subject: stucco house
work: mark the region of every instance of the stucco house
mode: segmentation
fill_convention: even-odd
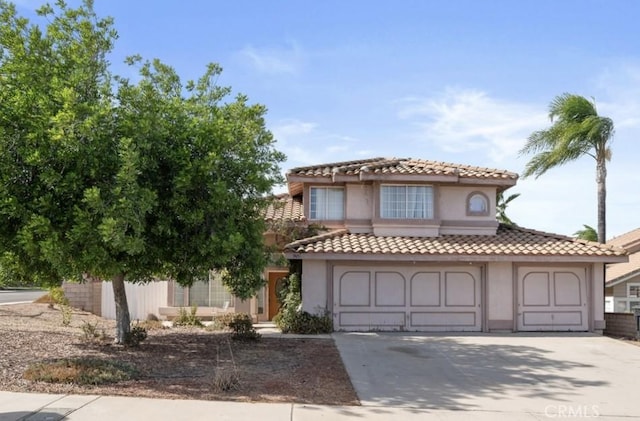
[[[626,251],[613,245],[603,245],[514,226],[501,225],[496,220],[496,194],[516,185],[518,175],[508,171],[415,159],[374,158],[296,168],[287,173],[288,194],[283,195],[266,211],[265,218],[272,226],[322,226],[325,230],[319,235],[300,239],[284,246],[284,255],[301,266],[303,309],[311,313],[330,312],[336,330],[481,331],[602,331],[604,327],[604,298],[605,264],[627,262]],[[190,288],[183,288],[170,281],[162,281],[140,286],[126,285],[132,318],[144,319],[149,312],[164,318],[176,314],[178,308],[198,304],[201,316],[226,311],[251,313],[257,321],[271,320],[279,308],[275,293],[277,280],[288,274],[285,265],[275,263],[264,271],[266,284],[252,300],[240,301],[228,293],[214,274]],[[104,282],[98,287],[100,310],[94,311],[106,317],[115,317],[111,284]],[[264,233],[266,244],[283,244],[276,231]]]
[[[634,230],[609,240],[607,244],[612,246],[619,247],[626,249],[629,254],[629,262],[609,264],[606,269],[606,287],[605,294],[611,303],[610,311],[620,313],[631,312],[635,309],[640,309],[640,228]]]
[[[500,225],[496,220],[496,194],[515,185],[519,176],[508,171],[415,159],[376,158],[295,168],[286,175],[290,197],[301,197],[303,212],[309,222],[321,224],[330,231],[286,245],[286,257],[301,260],[303,309],[312,313],[327,310],[333,316],[335,330],[484,331],[602,331],[604,327],[604,296],[605,264],[628,261],[624,249],[513,226]]]

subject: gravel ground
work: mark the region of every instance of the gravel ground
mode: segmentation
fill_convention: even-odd
[[[113,345],[115,322],[74,309],[69,326],[62,326],[62,312],[57,308],[49,308],[47,304],[0,305],[0,390],[12,391],[137,396],[156,398],[282,402],[339,405],[358,405],[358,400],[332,339],[263,338],[258,342],[231,341],[228,334],[197,329],[179,328],[148,330],[149,336],[138,349]],[[32,364],[55,359],[86,356],[127,363],[135,367],[138,373],[136,379],[101,386],[83,386],[72,384],[56,384],[29,381],[23,378],[24,371]],[[223,392],[214,387],[216,377],[225,373],[236,373],[240,380],[235,390]],[[88,323],[95,325],[99,332],[105,331],[106,339],[99,341],[90,341],[84,338],[82,326]]]

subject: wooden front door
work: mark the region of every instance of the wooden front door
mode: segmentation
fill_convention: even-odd
[[[269,272],[268,277],[268,320],[272,320],[274,316],[278,313],[280,307],[280,303],[278,300],[276,292],[276,285],[278,280],[288,275],[288,272]]]

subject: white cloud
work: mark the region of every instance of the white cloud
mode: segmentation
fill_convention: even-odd
[[[284,165],[286,169],[301,166],[352,159],[356,156],[369,156],[371,151],[361,149],[362,142],[350,136],[326,132],[320,129],[316,123],[294,119],[285,119],[274,124],[270,129],[278,143],[277,148],[287,155],[287,161]]]
[[[300,47],[295,43],[290,43],[285,47],[275,47],[257,48],[251,45],[246,46],[237,54],[259,72],[273,75],[282,74],[292,75],[298,73],[303,66],[305,61],[305,55]]]
[[[441,95],[431,98],[422,98],[412,97],[399,100],[398,118],[412,121],[419,129],[415,136],[422,141],[427,141],[447,153],[456,153],[476,151],[486,154],[488,159],[494,163],[502,163],[506,160],[515,157],[530,133],[545,126],[548,122],[543,106],[493,98],[483,91],[448,88]]]

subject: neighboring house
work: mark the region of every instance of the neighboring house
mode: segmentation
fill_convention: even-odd
[[[286,176],[291,197],[302,197],[303,212],[309,222],[325,226],[330,232],[289,243],[284,251],[288,258],[301,260],[303,309],[312,313],[328,311],[337,330],[482,331],[602,331],[604,327],[604,264],[627,261],[626,252],[620,248],[496,223],[495,194],[516,185],[518,175],[507,171],[414,159],[375,159],[317,165],[292,169]]]
[[[614,238],[607,242],[608,245],[619,247],[626,249],[629,254],[629,261],[607,265],[606,274],[605,295],[611,304],[607,311],[616,312],[633,312],[634,309],[640,309],[640,228]]]

